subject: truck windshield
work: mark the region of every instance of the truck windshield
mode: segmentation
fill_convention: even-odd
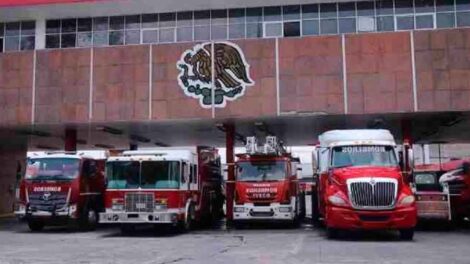
[[[28,160],[26,170],[25,179],[40,180],[69,180],[77,178],[79,176],[80,160],[76,158],[34,158]]]
[[[170,189],[179,188],[180,176],[180,166],[178,161],[145,161],[141,162],[137,161],[115,161],[106,163],[106,173],[108,181],[108,188],[113,189],[130,189],[134,188],[153,189]]]
[[[255,162],[239,162],[237,165],[237,181],[265,181],[280,180],[286,178],[286,163],[283,161],[259,161]]]
[[[360,166],[372,166],[391,167],[398,166],[397,160],[395,155],[394,148],[391,146],[365,145],[360,146],[348,146],[334,147],[332,154],[332,167],[335,168],[343,167]]]

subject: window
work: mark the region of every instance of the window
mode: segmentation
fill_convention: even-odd
[[[227,26],[228,20],[227,15],[227,11],[228,10],[225,9],[221,10],[212,10],[211,13],[211,39],[214,40],[218,40],[227,39]]]
[[[320,33],[319,30],[319,14],[318,9],[319,6],[315,4],[311,4],[313,5],[303,5],[301,9],[302,9],[302,35],[306,36],[311,35],[317,35]]]
[[[228,19],[229,27],[229,34],[228,38],[231,39],[240,39],[245,38],[246,34],[245,33],[246,24],[245,23],[245,9],[230,9],[229,12],[229,21]]]
[[[408,15],[404,16],[396,16],[396,29],[399,30],[409,30],[414,29],[414,17],[411,15]]]
[[[162,43],[168,43],[175,42],[176,32],[176,14],[174,13],[164,13],[159,15],[159,42]]]
[[[308,36],[309,35],[318,35],[319,33],[319,21],[317,20],[305,20],[303,21],[302,30],[302,35]]]
[[[339,17],[338,21],[339,33],[356,33],[356,6],[355,2],[351,2],[347,3],[339,3],[338,6],[338,17]]]
[[[338,32],[338,28],[337,19],[324,19],[320,20],[320,33],[323,34],[337,34]]]
[[[261,8],[247,8],[246,11],[246,37],[249,38],[258,38],[263,37],[263,28],[262,21],[263,9]]]
[[[394,5],[392,0],[380,0],[376,1],[376,12],[378,16],[385,15],[392,15],[393,13],[393,7]]]
[[[398,14],[408,14],[413,13],[413,0],[395,0],[395,13]]]
[[[177,13],[177,41],[181,42],[186,41],[192,41],[193,39],[193,13],[191,12],[179,12],[181,13]]]
[[[33,50],[35,47],[35,21],[22,21],[20,22],[16,22],[0,23],[0,52],[7,51],[29,50]]]
[[[451,28],[455,27],[455,13],[437,13],[436,16],[436,27],[439,28]]]
[[[457,26],[461,27],[466,26],[470,26],[470,12],[458,12],[457,15]]]
[[[415,8],[415,12],[418,13],[432,13],[435,11],[434,8],[434,0],[414,0]]]
[[[158,23],[159,19],[158,14],[143,14],[141,19],[142,23],[141,27],[142,29],[142,42],[145,43],[157,43],[159,34],[158,27]]]
[[[301,35],[300,13],[300,6],[296,5],[291,5],[293,6],[284,6],[282,10],[283,10],[283,22],[284,20],[283,29],[283,36],[286,37],[296,37]]]
[[[394,24],[394,20],[393,16],[383,16],[381,17],[377,17],[377,21],[376,23],[377,27],[377,31],[381,32],[386,31],[394,31],[395,27]]]
[[[416,29],[432,29],[436,26],[434,26],[435,17],[434,19],[434,14],[416,14],[415,21]]]
[[[210,20],[210,15],[211,15],[210,11],[198,11],[194,12],[194,40],[197,41],[201,41],[210,40],[210,25],[211,27]]]

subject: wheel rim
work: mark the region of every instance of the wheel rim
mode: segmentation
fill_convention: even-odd
[[[88,222],[93,225],[97,222],[97,218],[96,213],[94,210],[92,210],[88,212]]]

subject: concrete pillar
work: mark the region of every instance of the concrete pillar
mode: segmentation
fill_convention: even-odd
[[[77,150],[77,133],[76,129],[67,128],[65,131],[65,139],[64,150],[66,151],[70,151],[72,152]]]
[[[224,125],[226,136],[226,158],[227,170],[226,193],[226,215],[229,222],[233,220],[233,203],[235,184],[235,175],[234,152],[235,130],[234,125],[230,124]]]
[[[0,216],[13,213],[14,209],[16,189],[18,182],[25,170],[26,162],[26,156],[27,148],[25,144],[24,147],[5,147],[0,145],[0,212]]]

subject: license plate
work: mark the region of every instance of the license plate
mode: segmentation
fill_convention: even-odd
[[[146,208],[146,204],[144,203],[136,203],[136,208],[139,209],[145,209]]]

